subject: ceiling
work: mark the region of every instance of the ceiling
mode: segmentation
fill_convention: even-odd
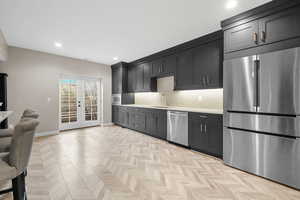
[[[107,64],[111,64],[117,62],[112,58],[117,57],[121,60],[129,62],[201,36],[220,29],[220,21],[236,14],[271,0],[235,0],[238,2],[237,7],[230,9],[226,8],[227,3],[232,0],[123,0],[30,0],[23,1],[19,0],[1,0],[0,5],[0,28],[4,33],[9,45],[41,51],[75,58],[84,59],[95,62]],[[62,43],[63,47],[59,48],[55,47],[54,42]]]

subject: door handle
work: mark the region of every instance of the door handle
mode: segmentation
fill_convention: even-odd
[[[205,134],[207,130],[206,125],[207,124],[204,125],[205,132]]]
[[[261,31],[261,41],[264,42],[266,41],[266,32],[265,31]]]
[[[201,122],[200,126],[201,134],[202,132],[202,124]]]
[[[206,77],[207,81],[207,85],[209,85],[209,80],[210,82],[208,74]]]
[[[253,32],[252,38],[255,44],[259,43],[258,42],[258,34],[255,32]]]

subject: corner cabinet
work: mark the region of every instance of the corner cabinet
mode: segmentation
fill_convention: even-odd
[[[300,2],[295,1],[285,2],[274,1],[244,13],[240,14],[240,16],[252,16],[248,18],[246,17],[240,17],[239,20],[235,20],[237,17],[230,18],[222,22],[222,27],[224,31],[224,50],[225,54],[231,53],[237,51],[250,49],[256,47],[260,50],[265,51],[279,50],[281,48],[290,48],[293,46],[299,46],[300,30],[299,22],[300,16]]]
[[[189,127],[188,125],[189,133],[189,144],[191,149],[206,153],[214,156],[222,158],[223,150],[223,128],[222,115],[213,114],[197,113],[189,113]]]

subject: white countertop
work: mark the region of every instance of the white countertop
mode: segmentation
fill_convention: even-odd
[[[132,107],[147,108],[155,109],[170,110],[178,111],[195,112],[204,113],[219,114],[223,114],[223,110],[221,109],[214,109],[200,108],[184,107],[166,106],[152,106],[148,105],[130,104],[126,104],[124,105],[119,105],[122,106]]]
[[[0,111],[0,122],[4,121],[4,120],[10,116],[13,112],[14,111]]]

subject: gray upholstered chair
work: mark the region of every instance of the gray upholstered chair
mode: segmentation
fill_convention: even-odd
[[[21,120],[15,127],[13,136],[11,141],[10,150],[8,153],[0,153],[0,182],[10,180],[12,180],[12,188],[6,190],[0,191],[0,195],[1,194],[13,191],[14,200],[22,200],[27,199],[26,195],[25,180],[25,172],[29,162],[30,158],[33,141],[35,130],[39,123],[38,119],[28,119],[26,120]]]
[[[39,115],[36,111],[29,109],[25,109],[21,117],[21,121],[23,119],[34,118],[32,119],[36,119],[40,116]],[[6,137],[12,137],[13,131],[14,133],[14,129],[15,128],[11,127],[7,129],[0,129],[0,139]],[[1,149],[0,151],[1,153]]]
[[[14,128],[10,128],[8,129],[4,129],[0,130],[0,152],[8,152],[10,147],[11,142],[11,138],[14,132]],[[21,117],[21,121],[24,120],[33,119],[37,119],[39,116],[39,114],[35,111],[31,109],[26,109],[23,113]]]
[[[39,115],[36,111],[30,109],[26,109],[23,113],[21,117],[21,120],[24,119],[32,118],[36,119],[40,116]],[[15,128],[11,127],[7,129],[0,129],[0,139],[3,138],[8,137],[12,137],[13,131],[14,133],[14,129]],[[1,147],[0,148],[0,152],[2,152],[4,151],[1,151]],[[1,145],[1,142],[0,144]]]

